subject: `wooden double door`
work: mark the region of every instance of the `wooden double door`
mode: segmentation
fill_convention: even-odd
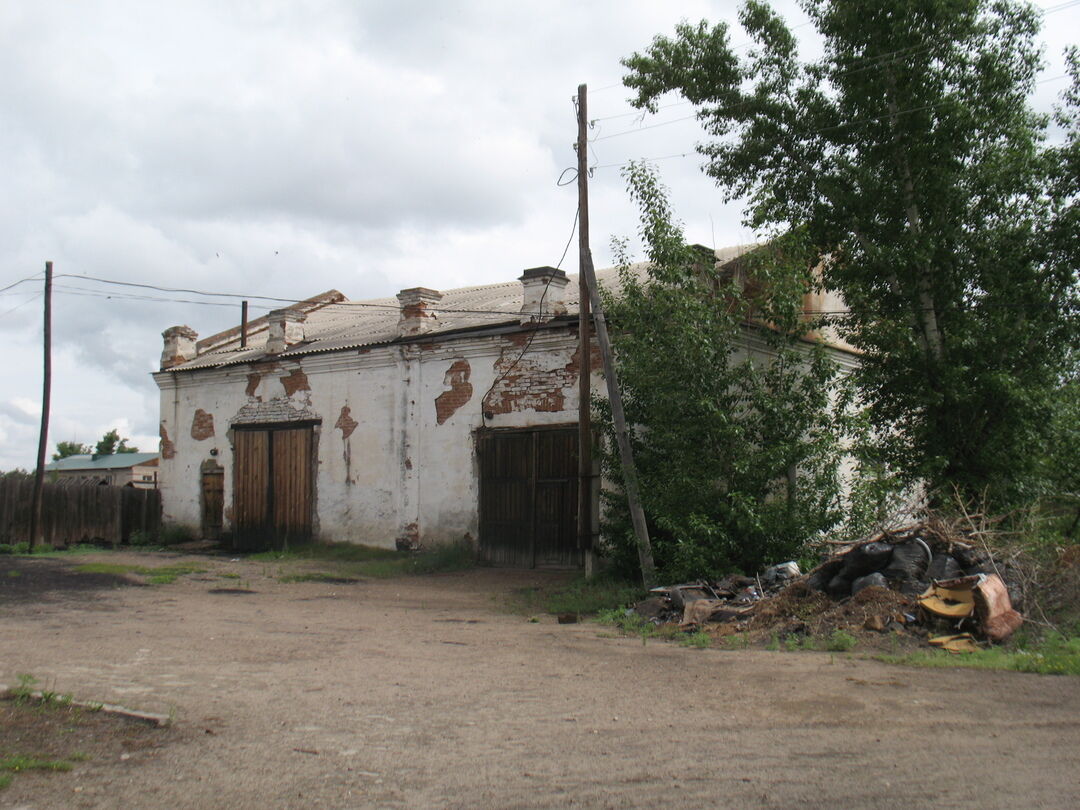
[[[234,488],[233,509],[234,547],[239,551],[279,549],[291,543],[301,543],[311,538],[313,528],[315,451],[314,425],[305,425],[241,427],[234,428]]]
[[[578,465],[577,427],[494,430],[481,433],[478,438],[480,477],[480,523],[479,556],[482,561],[494,565],[529,568],[543,567],[574,568],[583,565],[583,553],[577,542]]]

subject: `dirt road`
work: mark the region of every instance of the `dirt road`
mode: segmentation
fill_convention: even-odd
[[[163,586],[112,587],[107,577],[86,588],[32,593],[13,584],[58,581],[41,567],[7,579],[0,591],[0,680],[12,684],[17,673],[31,673],[58,692],[176,715],[171,743],[115,762],[89,762],[70,773],[16,781],[0,795],[0,806],[44,808],[573,807],[1056,807],[1075,808],[1080,796],[1080,678],[961,671],[907,669],[830,653],[695,650],[667,643],[612,637],[596,624],[558,625],[548,616],[536,624],[500,609],[499,595],[536,579],[536,574],[494,571],[342,584],[278,582],[272,565],[214,559],[206,571]],[[31,559],[20,567],[68,565]],[[16,563],[0,557],[0,579]]]

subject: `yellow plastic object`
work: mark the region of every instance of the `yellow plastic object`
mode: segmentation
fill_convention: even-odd
[[[923,594],[918,597],[918,601],[921,606],[932,613],[949,619],[960,619],[971,615],[975,609],[975,602],[972,588],[973,582],[969,584],[964,583],[957,587],[948,587],[938,584],[931,585]]]
[[[959,634],[935,637],[928,640],[930,644],[945,650],[953,654],[960,654],[977,652],[978,648],[972,635],[968,633]]]

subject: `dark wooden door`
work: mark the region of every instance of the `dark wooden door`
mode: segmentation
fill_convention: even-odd
[[[313,430],[311,426],[283,428],[236,429],[234,435],[234,508],[235,548],[242,550],[280,548],[291,542],[302,542],[310,538],[312,531],[313,507]]]
[[[205,539],[218,540],[221,536],[223,525],[224,491],[224,467],[211,460],[201,466],[201,503],[202,507],[201,522],[202,535]]]
[[[582,565],[582,553],[577,544],[577,436],[576,427],[493,431],[481,435],[479,442],[480,466],[480,559],[491,564],[524,568],[545,567],[570,568]]]

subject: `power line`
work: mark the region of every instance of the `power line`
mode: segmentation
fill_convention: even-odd
[[[43,292],[38,292],[28,299],[22,302],[0,314],[0,318],[5,317],[43,296]]]
[[[15,287],[22,284],[40,279],[42,277],[40,273],[33,276],[21,279],[10,284],[0,289],[0,294]]]

